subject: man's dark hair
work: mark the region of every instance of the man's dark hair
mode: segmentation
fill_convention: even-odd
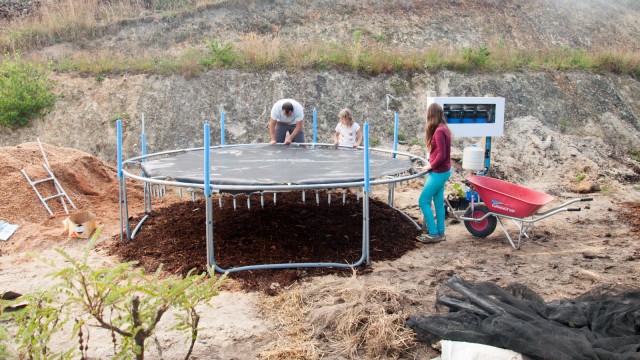
[[[290,102],[284,102],[282,106],[282,110],[286,110],[284,111],[288,114],[292,112],[293,112],[294,107],[293,106]]]

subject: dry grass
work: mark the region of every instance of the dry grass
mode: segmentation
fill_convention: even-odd
[[[81,1],[77,0],[44,0],[39,10],[34,15],[0,22],[0,49],[4,52],[11,52],[24,51],[62,41],[78,42],[94,38],[103,34],[123,20],[140,18],[153,15],[153,9],[149,10],[144,8],[142,0]],[[184,4],[174,9],[163,9],[177,11],[191,11],[221,4],[228,0],[198,0],[193,2]],[[153,5],[159,2],[154,0]]]
[[[291,351],[299,355],[301,350],[309,350],[308,354],[297,358],[306,359],[315,359],[318,353],[354,359],[362,357],[370,359],[387,358],[395,358],[414,347],[415,343],[413,332],[404,326],[405,322],[401,309],[405,297],[390,285],[378,284],[371,286],[364,279],[353,276],[347,279],[328,280],[318,285],[311,285],[284,293],[274,298],[266,298],[264,302],[265,313],[271,318],[278,321],[283,333],[282,341],[268,352],[275,359],[287,358]]]
[[[276,65],[280,58],[283,48],[280,37],[274,36],[260,36],[254,33],[243,35],[241,35],[240,40],[236,46],[240,58],[239,61],[253,68],[264,69],[270,68]]]
[[[385,73],[435,71],[446,69],[463,72],[542,71],[570,71],[577,70],[601,73],[627,74],[640,78],[640,53],[621,49],[576,49],[565,47],[552,47],[545,49],[523,49],[507,48],[500,41],[471,48],[447,46],[436,46],[412,50],[377,41],[356,31],[352,39],[345,43],[325,42],[310,42],[304,39],[286,38],[271,34],[263,35],[254,33],[243,35],[230,46],[232,51],[214,53],[203,50],[202,44],[180,43],[182,55],[167,55],[168,52],[151,55],[142,43],[140,54],[104,54],[79,51],[61,60],[54,60],[53,71],[77,71],[93,75],[115,73],[181,74],[187,77],[197,77],[209,68],[228,67],[263,70],[278,69],[302,70],[313,69],[317,70],[340,69],[375,75]],[[64,41],[80,44],[102,35],[127,19],[140,19],[146,16],[160,16],[142,6],[143,0],[80,1],[76,0],[45,0],[38,15],[0,23],[0,48],[9,52],[23,51]],[[171,15],[228,4],[239,6],[240,2],[225,0],[199,0],[188,2],[179,2],[183,8],[170,10]],[[223,45],[228,45],[219,39],[211,39]]]

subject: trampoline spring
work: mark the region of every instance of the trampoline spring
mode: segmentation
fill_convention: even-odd
[[[274,206],[276,205],[277,201],[277,194],[275,191],[273,194]]]
[[[306,203],[306,199],[305,192],[303,189],[302,194],[302,200],[303,204]]]
[[[358,191],[360,190],[356,191],[356,195],[357,201],[359,204],[360,196],[360,191]]]
[[[264,192],[261,192],[261,207],[264,208]]]
[[[328,204],[330,207],[331,203],[331,193],[329,192],[327,192],[328,200]]]
[[[221,210],[222,208],[222,194],[220,194],[218,198],[219,206]]]
[[[319,205],[319,194],[317,190],[316,192],[316,201],[318,207]]]
[[[250,211],[251,206],[250,201],[250,195],[247,195],[247,207]]]
[[[234,195],[233,198],[233,207],[234,211],[236,210],[237,206],[236,195]]]
[[[346,202],[346,190],[347,189],[343,190],[342,195],[342,200],[344,206]]]
[[[179,188],[178,190],[179,196],[181,199],[183,194],[182,193],[182,188]]]

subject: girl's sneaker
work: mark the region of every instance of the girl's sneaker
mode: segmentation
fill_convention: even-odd
[[[417,237],[416,240],[423,243],[435,243],[440,242],[445,240],[445,238],[444,234],[433,234],[423,233]]]

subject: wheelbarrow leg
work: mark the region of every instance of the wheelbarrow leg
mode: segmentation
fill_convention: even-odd
[[[496,215],[498,222],[512,247],[516,250],[520,248],[523,231],[521,227],[519,225],[520,231],[520,236],[519,234],[517,245],[515,244],[514,243],[510,235],[504,225],[500,217]]]
[[[526,229],[530,228],[531,230],[531,236],[533,236],[533,229],[534,223],[528,223],[526,226],[523,221],[520,224],[515,220],[512,219],[512,222],[517,226],[520,231],[521,235],[520,236],[524,235],[527,238],[532,238],[527,234]]]

